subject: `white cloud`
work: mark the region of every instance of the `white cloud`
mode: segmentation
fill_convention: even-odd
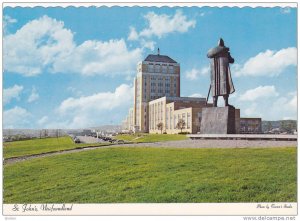
[[[256,88],[248,90],[246,92],[239,96],[239,100],[242,101],[254,101],[258,99],[261,99],[270,97],[274,97],[278,96],[278,94],[275,87],[273,85],[271,86],[260,86]]]
[[[17,22],[17,19],[15,19],[7,15],[4,15],[3,18],[3,28],[4,34],[7,34],[8,30],[7,32],[7,29],[9,25]]]
[[[291,12],[291,8],[289,7],[283,7],[285,8],[281,8],[280,11],[281,13],[285,14],[289,14]]]
[[[292,110],[296,111],[297,109],[297,92],[293,92],[295,93],[288,93],[287,95],[279,97],[274,103],[273,107],[275,108],[276,107],[278,108],[279,106],[282,110],[286,111],[290,111]]]
[[[30,95],[27,101],[30,103],[35,101],[39,99],[39,94],[37,92],[35,87],[33,87]]]
[[[235,91],[234,93],[229,96],[231,99],[234,99],[238,97],[239,96],[238,92]]]
[[[264,120],[274,120],[293,119],[297,119],[297,92],[287,93],[280,95],[276,92],[276,96],[270,96],[266,99],[262,99],[248,100],[248,102],[241,102],[237,103],[235,100],[235,106],[241,110],[241,116],[252,117],[260,117]]]
[[[16,33],[5,36],[3,40],[4,52],[4,67],[6,71],[15,72],[27,76],[34,76],[42,73],[43,69],[52,64],[55,60],[68,55],[74,49],[73,36],[71,31],[64,28],[64,23],[48,17],[44,16],[40,18],[29,22],[19,29]]]
[[[37,123],[40,125],[43,125],[48,122],[49,118],[48,116],[43,116],[43,117],[39,119]]]
[[[123,84],[116,88],[114,92],[103,92],[95,94],[90,96],[86,96],[78,98],[69,98],[63,101],[57,109],[56,111],[61,118],[65,120],[64,127],[72,128],[76,128],[85,127],[97,124],[97,122],[101,122],[101,120],[106,119],[110,117],[114,114],[120,113],[120,110],[127,112],[126,111],[132,103],[133,97],[133,88],[125,84]]]
[[[102,75],[127,74],[135,70],[136,64],[142,58],[142,49],[138,48],[131,50],[128,49],[124,39],[116,40],[110,40],[105,42],[88,40],[77,46],[73,39],[73,33],[64,27],[64,23],[48,16],[44,16],[40,18],[29,22],[19,29],[16,33],[5,36],[3,41],[4,51],[4,70],[17,73],[27,76],[33,76],[41,74],[44,71],[49,71],[55,73],[76,73],[84,75]]]
[[[141,31],[140,36],[149,37],[156,36],[160,38],[170,33],[178,32],[181,33],[187,32],[190,28],[194,28],[196,24],[196,20],[188,20],[186,16],[179,10],[177,10],[173,17],[169,15],[165,14],[163,14],[159,15],[153,12],[150,12],[144,16],[147,21],[148,21],[148,25],[149,27]]]
[[[11,100],[15,98],[15,99],[19,99],[19,96],[23,89],[23,86],[19,85],[14,85],[13,87],[4,89],[3,92],[3,102],[4,104],[8,104]]]
[[[4,22],[7,23],[16,23],[17,21],[17,19],[15,19],[7,15],[4,15],[3,18]]]
[[[236,65],[234,72],[236,76],[277,76],[280,74],[288,67],[297,65],[297,48],[293,47],[282,49],[278,51],[267,50],[256,55],[256,56],[252,57],[248,60],[242,65]]]
[[[272,111],[278,113],[274,113],[274,115],[279,113],[281,115],[278,117],[280,121],[281,120],[288,118],[291,119],[297,119],[297,92],[293,92],[279,97],[272,105],[270,109]],[[269,116],[270,113],[267,113],[266,116]]]
[[[246,108],[245,108],[244,112],[247,117],[261,117],[260,113],[261,115],[261,113],[257,111],[258,105],[256,103],[252,103],[247,105],[249,106]]]
[[[296,110],[297,108],[297,95],[295,94],[287,104],[287,108],[290,108]]]
[[[3,118],[4,128],[13,128],[11,129],[19,128],[23,128],[27,127],[31,116],[31,114],[25,109],[17,106],[13,108],[5,111],[3,113]]]
[[[189,96],[187,97],[205,97],[201,94],[199,93],[195,93],[193,94],[192,94]]]
[[[156,43],[153,41],[148,41],[150,40],[147,41],[143,39],[141,39],[140,43],[142,48],[147,48],[153,51]]]
[[[210,72],[210,67],[208,67],[210,66],[204,67],[200,69],[193,68],[192,70],[185,71],[187,72],[185,74],[188,79],[193,80],[194,80],[201,76],[205,76],[209,74]]]
[[[76,96],[76,97],[84,95],[83,94],[83,92],[82,91],[77,89],[77,88],[70,86],[67,88],[67,91],[71,92],[71,94]]]
[[[144,17],[147,21],[147,28],[143,29],[139,34],[134,27],[130,27],[130,32],[128,38],[128,40],[137,40],[142,37],[151,38],[149,37],[155,36],[159,38],[163,37],[171,33],[183,33],[187,32],[190,28],[194,28],[196,25],[196,20],[190,19],[192,20],[188,20],[188,18],[179,10],[177,10],[175,14],[172,16],[165,14],[160,14],[160,15],[153,12],[151,12],[147,13]]]
[[[128,40],[133,41],[138,40],[138,36],[139,37],[137,32],[135,28],[134,27],[130,27],[130,32],[128,38]]]
[[[142,49],[137,48],[131,51],[129,51],[124,40],[123,39],[119,40],[109,40],[108,42],[92,41],[86,41],[82,44],[75,48],[69,56],[59,59],[53,64],[53,72],[65,72],[78,73],[84,75],[107,75],[109,76],[117,74],[122,74],[127,75],[134,72],[137,62],[141,60],[142,54]]]

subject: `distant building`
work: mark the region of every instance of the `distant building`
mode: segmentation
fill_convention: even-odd
[[[129,110],[127,122],[127,127],[130,132],[134,131],[134,112],[133,108],[130,108]]]
[[[91,136],[92,132],[92,130],[90,129],[83,129],[83,131],[81,133],[82,136]]]
[[[137,75],[134,81],[134,119],[135,131],[145,132],[149,132],[149,125],[148,102],[165,96],[170,97],[180,97],[180,64],[168,56],[160,54],[158,48],[158,54],[155,55],[153,54],[148,55],[144,61],[140,62],[137,66]]]
[[[262,122],[261,118],[240,118],[240,133],[243,134],[255,134],[262,133]]]
[[[128,128],[129,122],[128,118],[129,120],[129,116],[125,116],[127,117],[122,121],[122,127],[121,127],[123,132],[128,132],[129,130],[129,126]]]

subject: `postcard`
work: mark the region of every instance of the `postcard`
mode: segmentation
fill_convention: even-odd
[[[291,3],[149,3],[145,2],[137,3],[62,3],[17,3],[7,2],[2,4],[2,11],[3,117],[2,125],[3,161],[3,216],[9,218],[26,216],[151,215],[241,216],[248,220],[267,220],[271,217],[282,217],[286,220],[294,220],[297,213],[297,38],[297,3]]]

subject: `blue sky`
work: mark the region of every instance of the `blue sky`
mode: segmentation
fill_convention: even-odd
[[[3,77],[3,114],[4,128],[78,128],[108,124],[120,124],[133,104],[133,79],[136,74],[136,64],[159,47],[161,54],[168,55],[181,64],[181,96],[199,96],[206,97],[209,86],[209,61],[206,56],[207,50],[217,45],[219,37],[223,38],[226,46],[230,47],[231,54],[235,59],[235,64],[231,66],[233,81],[236,91],[230,98],[230,103],[241,110],[242,117],[261,117],[266,120],[297,119],[297,49],[296,8],[232,8],[200,7],[182,8],[131,7],[49,8],[38,7],[32,8],[15,8],[5,7],[3,13],[4,28],[3,49],[4,72]],[[218,103],[222,106],[222,98]]]

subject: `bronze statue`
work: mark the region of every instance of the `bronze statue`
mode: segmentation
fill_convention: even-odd
[[[225,47],[224,42],[222,38],[220,38],[219,42],[217,47],[213,48],[208,51],[207,57],[211,59],[211,65],[210,63],[211,71],[211,83],[208,95],[209,96],[210,91],[212,91],[213,101],[213,107],[217,107],[218,96],[223,96],[225,102],[225,106],[229,106],[228,101],[229,94],[231,94],[235,91],[231,76],[230,68],[229,65],[230,63],[234,63],[234,59],[231,56],[228,47]]]

